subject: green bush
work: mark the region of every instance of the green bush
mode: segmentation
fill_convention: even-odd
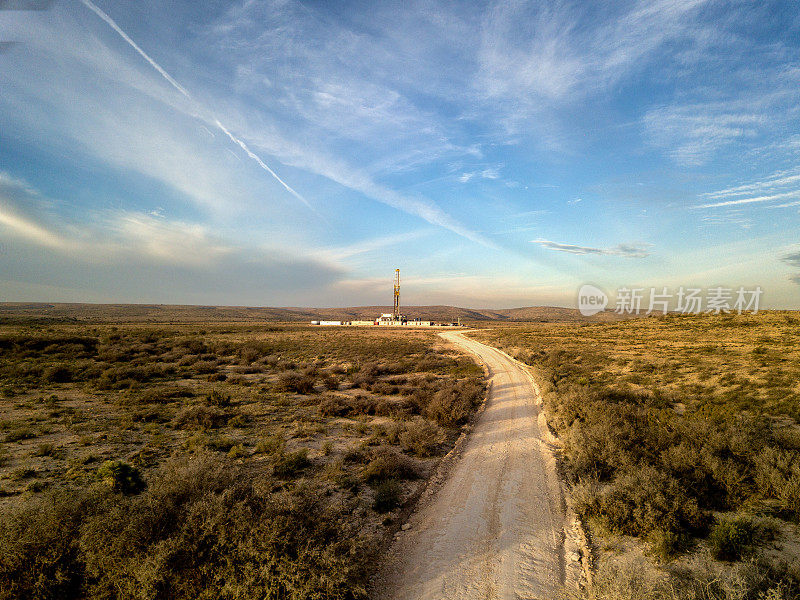
[[[759,534],[759,526],[752,517],[742,515],[724,516],[714,524],[709,537],[709,541],[714,557],[719,560],[730,561],[736,561],[751,550]]]
[[[138,469],[122,461],[116,460],[110,460],[103,463],[96,473],[97,479],[105,483],[115,491],[125,494],[135,494],[141,492],[146,486]]]

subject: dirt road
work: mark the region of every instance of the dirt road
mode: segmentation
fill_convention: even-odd
[[[552,599],[565,580],[564,533],[564,509],[553,458],[541,436],[535,386],[527,373],[504,353],[454,332],[440,334],[449,341],[477,355],[490,370],[491,388],[485,411],[480,416],[449,476],[427,504],[423,503],[409,521],[411,527],[399,535],[382,570],[374,596],[383,600]]]

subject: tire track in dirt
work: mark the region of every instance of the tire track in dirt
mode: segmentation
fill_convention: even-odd
[[[410,529],[399,534],[374,582],[371,596],[377,600],[495,600],[548,599],[556,596],[565,581],[564,535],[565,528],[564,504],[555,470],[555,461],[540,431],[536,387],[529,375],[517,362],[498,350],[470,339],[457,331],[440,334],[448,341],[474,354],[488,367],[491,383],[485,410],[478,418],[460,456],[453,464],[448,478],[428,500],[419,506],[409,520]]]

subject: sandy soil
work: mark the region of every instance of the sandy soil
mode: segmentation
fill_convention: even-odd
[[[485,411],[480,416],[449,476],[429,501],[422,503],[396,539],[376,581],[372,596],[382,600],[449,599],[542,599],[555,597],[567,577],[564,542],[565,521],[563,500],[552,454],[540,431],[535,385],[526,372],[506,354],[454,332],[440,334],[449,341],[477,355],[489,367],[491,386]]]

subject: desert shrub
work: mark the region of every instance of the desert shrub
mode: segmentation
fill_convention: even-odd
[[[326,395],[322,400],[319,405],[320,414],[324,416],[330,416],[341,417],[350,414],[351,410],[350,403],[340,396],[330,395]]]
[[[95,383],[99,389],[116,389],[129,388],[135,383],[145,383],[163,377],[167,372],[164,367],[160,365],[151,364],[149,365],[127,365],[114,367],[110,367],[104,370]]]
[[[394,509],[401,503],[402,493],[402,487],[395,479],[387,479],[377,484],[375,488],[373,504],[373,509],[379,512],[387,512]]]
[[[666,562],[672,559],[682,550],[686,548],[691,544],[688,535],[661,529],[654,529],[647,534],[645,538],[648,545],[648,554],[657,560],[662,562]]]
[[[218,366],[218,362],[215,360],[201,360],[194,363],[193,366],[194,371],[199,374],[209,374],[216,373]]]
[[[17,481],[20,481],[36,477],[38,474],[36,469],[28,467],[20,467],[12,472],[10,475],[10,479]]]
[[[595,516],[602,520],[611,531],[636,536],[642,536],[656,530],[671,532],[699,532],[705,524],[705,517],[698,507],[696,501],[688,496],[678,481],[655,468],[643,465],[637,470],[617,477],[613,482],[602,489],[598,497]]]
[[[168,403],[181,398],[193,397],[190,389],[178,386],[170,387],[151,387],[138,393],[137,402],[148,404],[159,404]]]
[[[86,524],[81,546],[85,554],[91,592],[94,597],[127,598],[166,597],[177,599],[246,598],[312,599],[362,597],[369,545],[343,518],[349,508],[326,503],[321,493],[308,487],[266,495],[259,490],[267,483],[240,476],[226,463],[203,458],[200,466],[185,464],[164,468],[148,492],[124,504],[109,507],[109,513]]]
[[[331,390],[339,390],[340,381],[338,377],[333,373],[328,371],[322,373],[320,378],[322,383],[326,389]]]
[[[41,457],[46,456],[54,458],[63,458],[66,454],[66,449],[62,447],[57,446],[51,443],[43,443],[38,445],[38,446],[34,453],[34,456]]]
[[[229,460],[202,454],[192,459],[172,459],[152,475],[149,488],[135,496],[117,496],[100,489],[84,492],[72,490],[48,492],[15,509],[4,508],[0,525],[0,599],[120,599],[168,598],[172,600],[265,598],[287,600],[365,597],[364,587],[375,548],[374,539],[358,530],[347,518],[354,505],[329,501],[320,490],[306,486],[271,493],[273,482],[262,477],[243,476]]]
[[[110,460],[103,463],[96,473],[96,478],[110,487],[113,491],[125,494],[135,494],[141,492],[146,486],[138,469],[122,461],[116,460]]]
[[[345,450],[342,457],[345,462],[352,463],[364,463],[369,461],[369,456],[362,445],[354,445]]]
[[[452,386],[435,392],[430,401],[424,409],[425,416],[437,422],[440,426],[449,427],[461,425],[467,421],[483,397],[483,386],[471,380],[464,380]]]
[[[355,415],[375,415],[376,400],[372,397],[362,394],[358,394],[348,398],[348,403],[350,407],[350,414]]]
[[[78,598],[81,594],[84,564],[79,550],[79,536],[81,521],[94,504],[86,494],[70,490],[59,490],[28,500],[22,505],[4,508],[0,522],[0,546],[3,550],[0,554],[0,598],[7,600],[23,598],[34,600],[43,600],[57,598]]]
[[[237,354],[240,360],[241,364],[248,365],[270,354],[271,349],[269,344],[253,341],[243,345],[237,350]]]
[[[235,459],[244,457],[248,454],[242,443],[234,445],[230,448],[227,454],[228,458]]]
[[[386,381],[378,381],[370,386],[370,391],[377,394],[388,395],[395,395],[399,393],[400,389],[397,385],[390,383]]]
[[[293,452],[285,453],[282,452],[274,456],[272,464],[273,468],[273,472],[277,477],[284,478],[290,478],[298,475],[312,464],[308,457],[308,448],[302,448]]]
[[[178,366],[183,367],[190,367],[199,360],[199,356],[193,354],[189,354],[181,357],[178,361]]]
[[[780,505],[781,510],[788,516],[796,521],[800,519],[800,466],[795,466],[790,477],[780,488],[777,495]]]
[[[422,418],[416,418],[405,424],[403,430],[398,437],[400,445],[404,450],[412,452],[417,455],[423,457],[432,455],[439,443],[439,431],[436,425]]]
[[[800,588],[795,577],[783,567],[753,560],[733,565],[719,565],[703,558],[695,559],[692,564],[693,577],[665,577],[663,572],[652,569],[635,556],[621,561],[602,561],[595,576],[594,597],[598,600],[797,600],[800,596]]]
[[[36,434],[35,430],[28,426],[24,425],[21,425],[14,427],[7,432],[4,439],[5,442],[13,442],[35,438],[37,434]]]
[[[390,479],[412,479],[419,476],[419,472],[413,460],[391,448],[381,447],[373,453],[374,458],[363,468],[362,475],[367,483],[373,483]]]
[[[222,393],[217,390],[213,390],[212,392],[205,396],[205,400],[209,405],[222,408],[227,407],[231,405],[231,396]]]
[[[261,454],[274,454],[283,452],[286,443],[283,437],[279,435],[273,435],[264,438],[257,443],[255,449],[256,453]]]
[[[243,428],[247,426],[249,422],[249,417],[244,414],[240,414],[228,419],[227,423],[229,427],[239,428]]]
[[[233,439],[227,436],[215,436],[209,438],[206,442],[205,447],[211,450],[227,452],[237,445],[237,442]]]
[[[226,414],[218,409],[214,407],[199,405],[182,408],[173,420],[173,424],[176,428],[183,429],[195,429],[206,430],[218,427],[226,421]]]
[[[755,520],[751,517],[743,515],[732,515],[723,517],[715,522],[708,537],[714,557],[720,560],[731,561],[739,560],[745,554],[750,551],[759,534],[759,527]]]
[[[285,373],[279,377],[275,390],[281,392],[293,392],[301,394],[310,394],[314,392],[314,378],[309,375],[302,375],[295,373]]]
[[[765,496],[779,500],[781,510],[788,516],[794,518],[800,517],[800,455],[796,450],[776,447],[766,446],[754,459],[755,479],[758,489]]]
[[[73,370],[67,365],[56,365],[46,368],[43,374],[43,378],[46,382],[55,383],[67,383],[73,381]]]

